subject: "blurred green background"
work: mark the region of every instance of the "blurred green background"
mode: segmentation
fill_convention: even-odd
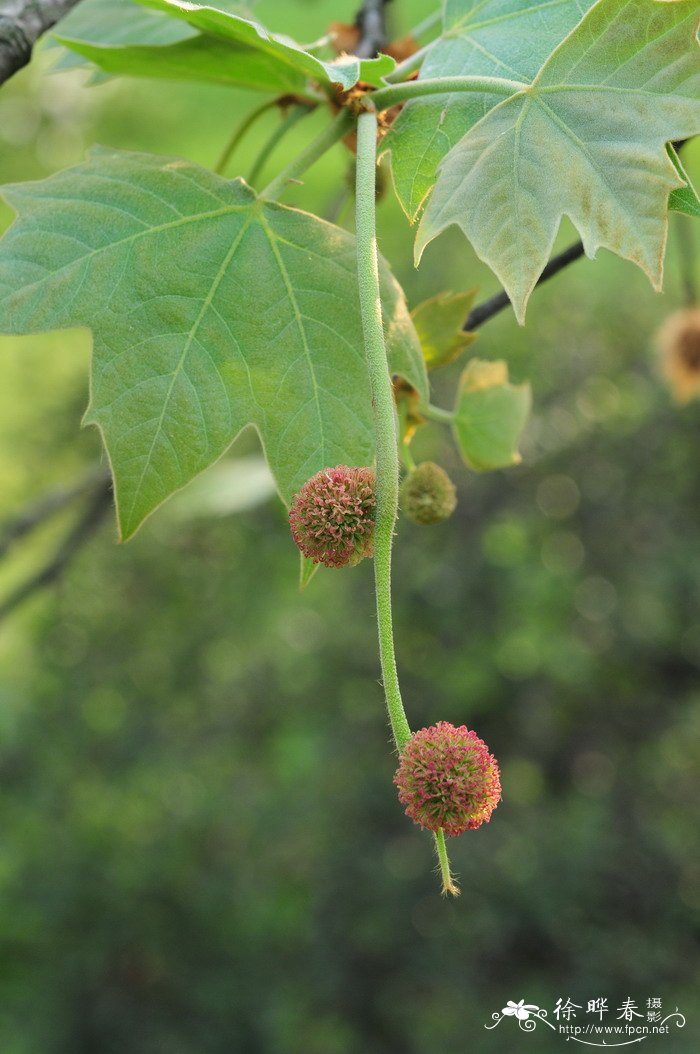
[[[657,374],[652,333],[682,299],[677,223],[671,230],[665,294],[656,296],[639,270],[609,255],[577,263],[533,295],[526,330],[507,311],[485,327],[473,352],[507,359],[513,377],[532,379],[535,405],[519,468],[478,477],[464,468],[439,425],[422,430],[416,454],[440,460],[458,483],[460,503],[454,519],[435,529],[400,523],[396,551],[396,634],[405,701],[414,728],[442,719],[475,727],[503,763],[503,800],[490,825],[450,843],[464,895],[453,903],[439,898],[430,839],[404,818],[391,783],[394,766],[378,673],[370,564],[348,572],[321,571],[304,594],[297,592],[297,558],[280,505],[264,500],[255,438],[243,435],[229,456],[253,459],[163,507],[127,546],[118,547],[111,519],[89,542],[55,588],[36,596],[0,627],[0,1045],[1,1054],[444,1054],[561,1050],[565,1040],[542,1027],[527,1037],[508,1019],[491,1032],[483,1027],[509,998],[553,1009],[556,1000],[607,998],[610,1007],[654,997],[687,1014],[686,1029],[648,1042],[650,1049],[689,1053],[700,1049],[698,766],[700,759],[700,404],[678,409]],[[252,93],[140,80],[86,87],[84,72],[49,74],[50,51],[0,90],[0,181],[35,179],[79,160],[90,143],[178,154],[212,166],[237,120],[257,102]],[[78,430],[87,395],[88,334],[72,333],[0,341],[0,490],[3,521],[53,486],[74,482],[101,456],[96,432]],[[455,232],[429,249],[419,272],[411,269],[411,229],[388,194],[380,209],[381,243],[412,303],[444,289],[494,291],[497,285]],[[331,19],[352,20],[351,2],[259,2],[258,16],[303,40],[318,37]],[[77,514],[71,507],[0,562],[0,588],[5,595],[50,553]],[[337,147],[290,197],[325,214],[336,207],[350,157]],[[230,173],[246,172],[277,118],[267,115],[251,134]],[[393,4],[397,33],[407,30],[432,4]],[[436,375],[436,402],[447,398],[460,365]],[[235,515],[205,515],[221,488]],[[320,126],[320,113],[298,125],[303,142]],[[690,148],[686,164],[698,175],[700,151]]]

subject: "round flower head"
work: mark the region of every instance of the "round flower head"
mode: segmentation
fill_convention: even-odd
[[[468,829],[474,829],[488,821],[501,796],[501,788],[498,764],[483,741],[465,726],[456,727],[444,721],[415,733],[404,748],[394,780],[399,790],[399,800],[406,808],[406,814],[416,823],[432,831],[443,829],[446,834],[456,836]]]
[[[371,468],[339,466],[317,472],[301,489],[293,499],[289,514],[290,525],[294,541],[303,554],[314,562],[330,567],[352,566],[364,558],[373,556],[376,499],[375,494],[375,473]]]
[[[411,471],[402,484],[400,495],[401,508],[412,522],[424,525],[435,524],[449,517],[456,507],[456,493],[454,485],[445,471],[435,463],[425,461]]]
[[[661,368],[678,402],[685,403],[700,395],[700,308],[687,308],[671,314],[661,326],[656,338],[661,358]]]

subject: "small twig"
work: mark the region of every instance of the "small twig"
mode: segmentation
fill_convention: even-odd
[[[0,7],[0,85],[30,61],[33,47],[41,35],[51,28],[77,4],[80,0],[2,0]]]
[[[109,481],[104,481],[95,492],[84,513],[72,528],[51,559],[33,575],[16,589],[0,606],[0,621],[2,621],[30,596],[55,581],[69,564],[82,546],[96,531],[112,504],[111,485]]]
[[[510,306],[511,302],[505,290],[501,291],[473,308],[462,327],[463,331],[470,332],[478,328],[501,311]],[[537,282],[537,286],[551,278],[568,265],[581,257],[584,253],[584,245],[579,241],[552,258],[542,272]]]
[[[278,99],[268,100],[250,113],[234,131],[219,158],[213,170],[217,174],[222,175],[225,171],[232,156],[236,148],[257,119],[270,109],[278,105]]]
[[[0,527],[0,558],[4,557],[8,550],[16,543],[53,515],[95,487],[104,485],[109,479],[109,471],[105,468],[100,467],[92,470],[82,479],[73,485],[60,487],[49,491],[36,501],[30,504],[17,515]]]
[[[355,25],[359,32],[359,39],[355,51],[356,55],[361,58],[373,58],[386,48],[389,38],[386,21],[386,6],[389,0],[365,0],[355,19]]]
[[[296,181],[322,156],[337,142],[347,134],[352,124],[352,116],[347,108],[343,108],[338,114],[332,124],[328,126],[283,169],[260,193],[260,197],[270,200],[275,200],[286,188],[290,182]]]
[[[280,125],[276,126],[266,141],[254,162],[247,181],[250,185],[255,186],[261,172],[269,157],[280,141],[291,129],[297,122],[315,110],[315,104],[302,103],[293,107],[289,113],[285,116]]]

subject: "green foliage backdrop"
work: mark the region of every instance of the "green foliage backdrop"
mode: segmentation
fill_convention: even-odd
[[[658,380],[650,350],[654,327],[681,299],[672,238],[666,294],[655,296],[642,275],[614,259],[578,264],[533,295],[526,332],[505,314],[485,329],[474,350],[483,359],[507,359],[514,382],[531,378],[535,404],[519,467],[489,476],[469,475],[435,430],[419,437],[423,456],[440,456],[460,485],[456,518],[429,533],[402,522],[396,552],[396,619],[405,693],[417,725],[440,718],[474,725],[503,761],[504,799],[491,824],[453,843],[464,896],[450,904],[435,896],[430,842],[409,828],[388,788],[393,765],[376,667],[370,569],[318,574],[302,597],[283,512],[272,502],[228,518],[186,521],[164,506],[127,547],[117,547],[110,524],[90,543],[56,591],[35,600],[0,631],[0,1047],[4,1054],[356,1054],[442,1054],[562,1049],[547,1036],[525,1037],[482,1027],[508,998],[553,1007],[555,1000],[659,996],[688,1015],[687,1028],[667,1041],[667,1050],[689,1054],[700,1044],[697,949],[700,875],[697,816],[700,710],[698,403],[679,412]],[[210,165],[230,129],[232,99],[250,100],[211,86],[102,85],[87,102],[63,76],[49,83],[29,69],[0,95],[1,181],[44,175],[82,157],[83,141],[173,153]],[[96,434],[75,432],[87,399],[85,334],[2,340],[0,483],[7,513],[52,483],[78,475],[99,452]],[[427,250],[420,272],[411,272],[409,230],[397,206],[386,203],[380,214],[385,251],[414,304],[446,287],[492,291],[494,282],[455,236]],[[325,161],[294,197],[303,205],[343,179],[342,154]],[[52,539],[50,528],[0,569],[7,587]],[[305,6],[304,25],[339,15],[334,3]],[[234,453],[255,453],[255,439],[247,434]],[[698,156],[685,159],[697,176]]]

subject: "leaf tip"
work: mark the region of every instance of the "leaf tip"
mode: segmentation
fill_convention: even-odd
[[[414,267],[419,268],[421,261],[425,248],[431,239],[425,239],[421,237],[421,230],[419,226],[414,245]]]

